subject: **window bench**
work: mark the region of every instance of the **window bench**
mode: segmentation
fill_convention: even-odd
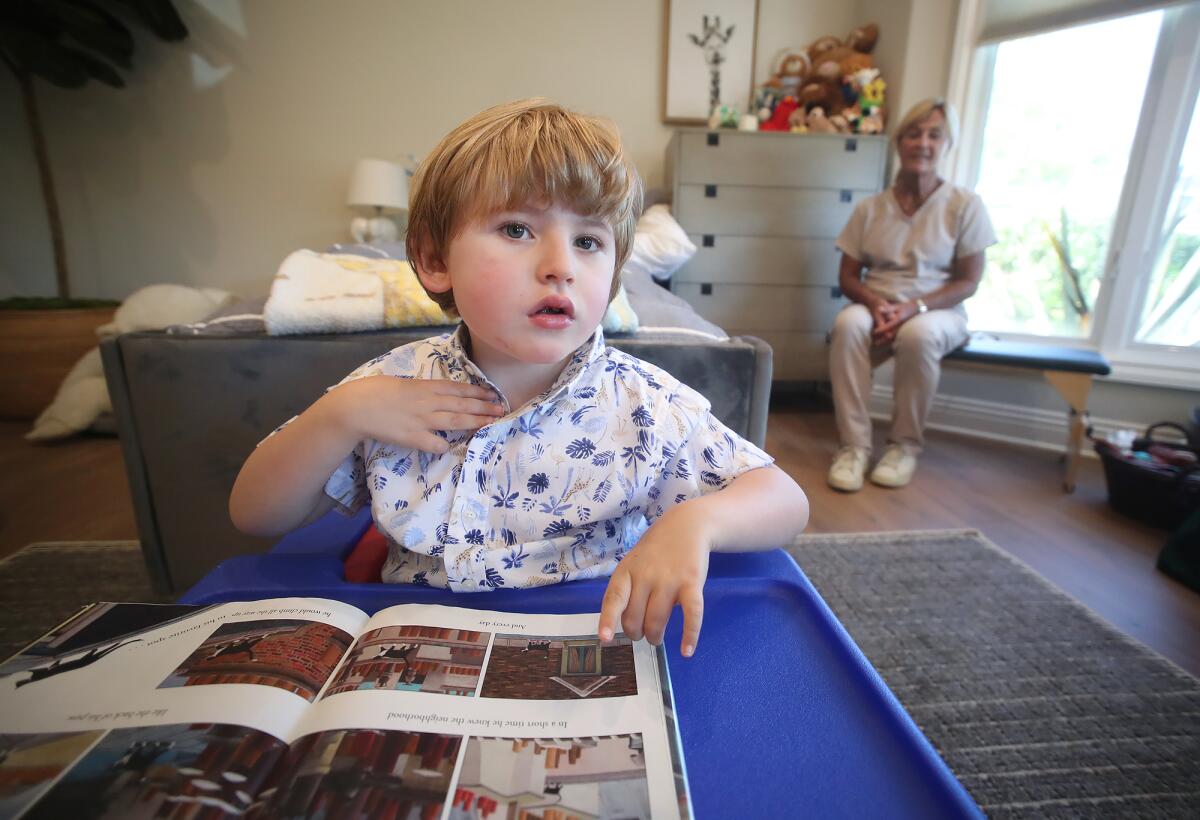
[[[1038,370],[1066,402],[1069,408],[1067,447],[1065,457],[1064,491],[1074,492],[1081,446],[1087,423],[1087,400],[1094,376],[1108,375],[1111,371],[1109,363],[1096,351],[1026,342],[1006,341],[973,337],[966,345],[949,353],[944,360],[1003,366]]]

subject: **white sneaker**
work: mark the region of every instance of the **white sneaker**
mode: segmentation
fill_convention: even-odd
[[[830,486],[836,489],[848,492],[859,491],[863,485],[870,452],[862,448],[851,446],[844,446],[838,452],[830,468],[827,479]]]
[[[910,481],[915,471],[917,464],[917,459],[900,444],[889,444],[884,454],[871,473],[870,480],[874,483],[883,487],[898,488],[906,486]]]

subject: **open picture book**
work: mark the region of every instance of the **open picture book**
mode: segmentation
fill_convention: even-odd
[[[0,818],[223,816],[252,818],[383,817],[401,820],[533,818],[685,818],[691,815],[664,651],[620,634],[602,646],[595,633],[599,614],[533,615],[426,605],[396,605],[371,616],[345,603],[308,597],[203,606],[94,603],[0,666]]]

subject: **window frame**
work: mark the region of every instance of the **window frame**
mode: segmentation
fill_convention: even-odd
[[[1200,1],[1162,10],[1163,17],[1126,172],[1116,210],[1093,321],[1087,338],[995,331],[996,337],[1099,350],[1114,366],[1110,380],[1184,389],[1200,389],[1200,349],[1138,342],[1136,336],[1148,288],[1144,284],[1160,250],[1158,241],[1174,189],[1175,177],[1200,89]],[[948,96],[963,113],[961,143],[950,156],[951,179],[973,189],[978,179],[998,43],[977,42],[983,0],[962,0],[954,37]],[[1072,22],[1072,27],[1099,20]]]

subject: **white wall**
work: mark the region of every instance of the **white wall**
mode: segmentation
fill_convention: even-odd
[[[348,240],[345,189],[354,160],[369,155],[398,160],[426,153],[454,124],[490,104],[535,94],[615,119],[648,186],[663,185],[663,155],[671,130],[660,122],[663,3],[649,0],[522,0],[508,3],[405,0],[176,0],[192,35],[180,45],[140,37],[129,86],[120,91],[98,86],[68,92],[37,82],[61,208],[74,295],[122,298],[141,286],[161,282],[223,287],[250,297],[264,293],[279,262],[290,250]],[[53,293],[53,263],[40,192],[14,80],[0,73],[0,295]],[[765,78],[773,54],[786,45],[802,46],[824,33],[843,36],[861,22],[853,5],[806,0],[761,0],[755,76]]]

